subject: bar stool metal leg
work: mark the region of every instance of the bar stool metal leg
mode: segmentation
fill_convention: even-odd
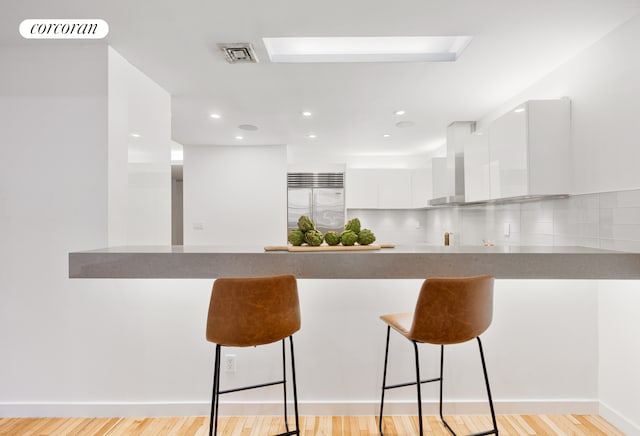
[[[282,357],[283,379],[283,387],[284,409],[284,416],[285,428],[286,432],[289,432],[289,427],[287,413],[287,387],[286,382],[287,384],[286,375],[286,356],[285,339],[282,339]]]
[[[217,434],[217,419],[219,391],[220,365],[220,351],[221,347],[218,343],[216,345],[214,363],[214,378],[212,392],[212,400],[210,416],[209,431],[209,435]]]
[[[419,432],[420,436],[423,436],[423,427],[422,412],[421,389],[421,383],[419,365],[419,358],[417,342],[412,340],[414,347],[415,354],[416,376],[417,397],[418,403]]]
[[[486,388],[489,401],[490,410],[494,429],[494,434],[498,436],[498,428],[492,399],[488,377],[486,367],[482,344],[479,336],[477,338],[483,370]]]
[[[290,431],[289,428],[287,408],[286,367],[286,354],[285,339],[282,340],[283,375],[283,386],[284,408],[284,416],[286,435],[300,435],[299,424],[299,419],[297,395],[297,389],[295,369],[295,362],[292,336],[289,336],[291,357],[294,402],[295,424],[295,430]]]
[[[291,356],[292,376],[293,384],[294,406],[295,419],[296,429],[294,433],[300,435],[299,422],[298,399],[297,394],[297,387],[295,367],[294,347],[293,342],[293,337],[289,336]]]
[[[455,436],[455,433],[449,425],[444,418],[443,411],[443,379],[444,357],[444,345],[441,345],[440,371],[440,379],[439,402],[439,413],[441,420],[446,428],[451,434]]]
[[[389,346],[390,331],[390,327],[388,325],[387,330],[386,342],[383,375],[381,401],[380,408],[379,425],[379,429],[380,435],[383,435],[383,411],[384,401],[386,386],[386,377],[388,360]]]

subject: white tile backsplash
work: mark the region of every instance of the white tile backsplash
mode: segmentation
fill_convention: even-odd
[[[549,234],[522,233],[520,240],[520,245],[539,246],[552,246],[554,242],[554,235]]]
[[[634,224],[632,225],[607,225],[601,226],[600,233],[600,238],[611,239],[633,241],[640,241],[640,224]]]
[[[530,217],[523,216],[522,221],[522,233],[543,234],[549,235],[553,234],[553,221],[547,221],[549,222],[541,221],[530,221]]]
[[[578,195],[562,199],[532,201],[532,202],[462,207],[447,207],[418,210],[348,210],[348,217],[359,216],[364,226],[375,230],[379,242],[443,244],[445,232],[453,233],[454,245],[481,245],[486,241],[498,245],[537,245],[580,246],[627,251],[640,252],[640,190]],[[504,235],[504,223],[509,223],[509,236]]]
[[[617,192],[617,207],[621,208],[628,207],[640,207],[640,190],[633,190],[629,191],[621,191]]]
[[[595,238],[597,239],[599,236],[599,225],[596,223],[578,223],[577,226],[578,230],[578,234],[580,237]]]
[[[613,239],[600,239],[600,248],[620,251],[635,252],[640,252],[640,241],[615,240]]]
[[[426,237],[425,225],[428,221],[426,211],[424,210],[384,210],[362,209],[349,209],[347,212],[347,220],[356,217],[360,219],[362,228],[367,228],[372,230],[376,236],[376,242],[381,243],[394,243],[399,244],[422,243],[427,242]]]
[[[612,208],[608,208],[606,209],[600,209],[599,212],[599,224],[602,225],[612,225],[613,223],[613,210]]]
[[[553,245],[556,246],[573,246],[582,245],[581,242],[581,238],[576,236],[554,235],[553,240]]]
[[[620,208],[612,209],[612,224],[617,225],[624,224],[622,225],[633,224],[640,224],[640,207],[622,207]]]
[[[604,193],[600,194],[600,208],[617,208],[636,207],[640,207],[640,190],[632,190],[628,191],[623,191]]]
[[[600,248],[601,243],[599,238],[578,238],[575,245],[580,246],[592,248]]]
[[[600,199],[599,208],[606,208],[610,209],[618,207],[618,197],[617,192],[609,192],[605,193],[599,194],[599,201]]]

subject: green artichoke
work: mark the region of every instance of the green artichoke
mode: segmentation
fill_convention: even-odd
[[[303,244],[304,242],[304,232],[303,232],[299,230],[292,230],[288,235],[288,240],[291,244],[295,246],[299,246]]]
[[[359,219],[358,218],[354,218],[350,220],[349,220],[345,226],[344,225],[344,230],[348,230],[353,231],[356,235],[359,234],[361,228],[361,224]]]
[[[304,216],[304,215],[299,218],[298,223],[298,227],[301,231],[306,233],[307,232],[315,229],[315,225],[311,219],[307,216]]]
[[[357,241],[359,245],[367,245],[371,244],[375,242],[376,238],[374,234],[371,230],[367,229],[362,229],[358,235],[358,241]]]
[[[305,233],[304,238],[306,243],[310,245],[311,246],[319,246],[321,245],[323,241],[323,237],[322,233],[316,230],[310,230],[306,232]]]
[[[345,246],[352,246],[356,243],[358,239],[358,235],[354,232],[351,230],[344,230],[340,236],[341,243]]]
[[[329,231],[325,234],[324,238],[328,245],[333,246],[337,246],[340,242],[340,235],[333,231]]]

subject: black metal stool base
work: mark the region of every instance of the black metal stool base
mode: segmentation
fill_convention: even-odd
[[[420,436],[423,436],[422,402],[421,393],[421,385],[425,383],[440,382],[439,397],[439,415],[442,422],[446,428],[453,436],[457,436],[456,434],[446,421],[443,414],[443,378],[444,356],[444,345],[441,345],[440,368],[440,377],[421,381],[420,372],[418,345],[417,341],[412,341],[414,347],[416,375],[416,381],[391,385],[386,385],[386,375],[388,362],[390,331],[391,327],[388,325],[387,330],[381,400],[379,422],[379,429],[380,435],[384,435],[383,430],[383,418],[384,398],[386,390],[409,386],[417,386],[417,392],[419,431]],[[473,436],[498,435],[498,429],[488,378],[483,350],[481,340],[477,337],[485,382],[493,425],[493,429],[469,435],[467,436]]]
[[[220,382],[220,367],[221,361],[220,356],[221,348],[221,344],[216,344],[214,367],[214,377],[210,419],[209,432],[209,436],[217,436],[218,409],[219,403],[219,395],[247,390],[283,384],[284,419],[286,432],[275,435],[273,436],[287,436],[300,434],[296,378],[293,341],[292,336],[289,336],[292,374],[295,420],[295,430],[290,431],[287,414],[287,392],[286,387],[287,383],[286,374],[286,352],[285,339],[282,339],[282,353],[283,375],[282,380],[254,385],[230,389],[221,391],[219,388]]]

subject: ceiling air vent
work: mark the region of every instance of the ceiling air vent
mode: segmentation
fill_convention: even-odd
[[[235,63],[257,63],[258,61],[252,46],[251,43],[221,43],[216,45],[225,53],[225,57],[228,63],[234,64]]]

